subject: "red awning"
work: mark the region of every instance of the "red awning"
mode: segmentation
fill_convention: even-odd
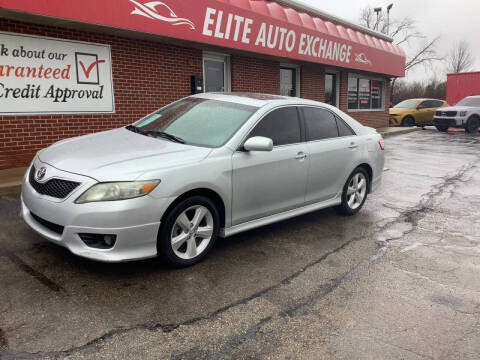
[[[379,37],[290,8],[283,6],[276,2],[264,0],[205,0],[185,1],[165,0],[161,1],[139,0],[81,0],[75,1],[53,0],[0,0],[0,16],[9,16],[3,9],[58,18],[76,22],[88,23],[142,32],[276,56],[288,59],[294,59],[395,76],[404,76],[405,54],[401,48]]]

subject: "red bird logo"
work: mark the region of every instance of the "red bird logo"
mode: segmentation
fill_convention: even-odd
[[[175,13],[169,6],[162,2],[158,1],[153,1],[142,4],[135,0],[128,0],[136,6],[134,10],[130,13],[133,15],[140,15],[148,18],[154,20],[158,20],[170,23],[170,24],[175,26],[182,25],[186,25],[190,27],[190,29],[194,30],[195,26],[193,22],[189,19],[183,18],[178,17]]]

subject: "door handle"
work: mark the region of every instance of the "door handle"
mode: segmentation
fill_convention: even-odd
[[[308,156],[305,154],[306,153],[300,152],[296,155],[295,159],[300,160],[302,160],[306,158]]]
[[[352,142],[349,147],[350,149],[354,149],[358,148],[359,145],[356,144]]]

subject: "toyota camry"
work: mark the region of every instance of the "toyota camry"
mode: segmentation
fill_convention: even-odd
[[[186,97],[168,105],[125,127],[60,141],[39,152],[26,172],[22,186],[22,217],[31,228],[45,238],[68,249],[74,254],[98,261],[115,262],[148,258],[158,256],[175,266],[187,266],[198,262],[208,254],[217,239],[327,207],[334,207],[343,215],[353,215],[361,209],[370,193],[380,185],[384,165],[383,140],[376,130],[362,125],[335,107],[309,100],[271,95],[236,93],[209,93]]]

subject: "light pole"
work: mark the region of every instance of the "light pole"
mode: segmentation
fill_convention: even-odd
[[[392,3],[387,6],[387,34],[389,37],[389,33],[390,19],[389,15],[391,8],[392,10],[393,4],[393,3]]]
[[[377,7],[375,8],[374,9],[374,10],[377,16],[377,20],[375,26],[374,25],[374,30],[378,30],[379,21],[379,17],[380,13],[382,10],[382,8],[381,7]]]

